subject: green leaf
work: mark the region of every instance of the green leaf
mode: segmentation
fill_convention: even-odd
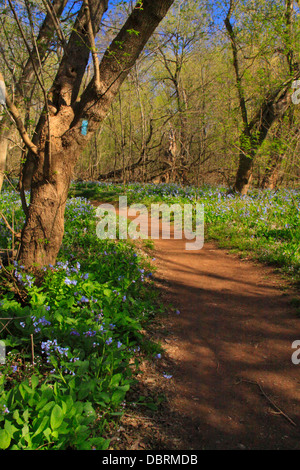
[[[0,429],[0,449],[4,450],[8,448],[10,444],[11,440],[11,438],[7,430],[6,429],[2,429],[1,431]]]
[[[52,441],[51,440],[50,436],[51,434],[51,430],[49,427],[47,428],[43,431],[43,433],[45,436],[48,442]]]
[[[116,405],[117,404],[121,403],[124,400],[125,392],[121,390],[116,390],[113,394],[111,399],[112,403]]]
[[[31,380],[32,389],[34,389],[38,386],[39,382],[39,380],[37,376],[33,376],[32,375]]]
[[[80,388],[78,392],[78,399],[81,400],[85,399],[90,393],[91,391],[91,387],[90,389],[89,383],[84,383]]]
[[[110,440],[102,438],[103,437],[97,437],[99,438],[95,438],[91,439],[91,443],[96,449],[97,450],[104,450],[108,449],[110,442]]]
[[[63,319],[63,317],[59,312],[55,312],[54,317],[59,323],[62,323]]]
[[[49,417],[47,416],[42,417],[44,418],[39,418],[38,420],[34,422],[34,426],[37,428],[33,435],[33,437],[34,437],[43,432],[47,425],[49,420]]]
[[[122,374],[120,373],[113,375],[111,379],[110,385],[112,386],[110,387],[116,387],[118,385],[122,378]]]
[[[103,293],[106,297],[110,297],[112,292],[110,289],[104,289]]]
[[[27,408],[23,413],[24,422],[27,423],[29,419],[29,411]]]
[[[54,406],[54,403],[56,402],[52,401],[47,403],[40,409],[40,413],[41,412],[45,413],[50,412],[51,408],[55,407]],[[44,401],[43,402],[44,404]]]
[[[9,434],[12,439],[14,434],[14,433],[20,430],[14,426],[11,422],[6,420],[5,423],[4,428]]]
[[[19,411],[17,410],[16,409],[13,413],[13,417],[16,421],[18,425],[23,425],[23,421],[20,417]]]
[[[59,428],[62,423],[64,416],[62,409],[59,405],[56,404],[52,410],[51,414],[50,423],[51,429],[54,430],[58,428]]]

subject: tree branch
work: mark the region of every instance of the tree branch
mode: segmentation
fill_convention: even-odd
[[[233,58],[233,64],[235,72],[236,78],[236,83],[239,99],[240,108],[244,125],[244,132],[248,135],[248,114],[247,112],[245,96],[242,84],[242,80],[239,68],[238,51],[236,39],[236,35],[231,23],[231,16],[233,12],[234,8],[234,4],[233,0],[230,0],[230,6],[226,17],[224,21],[231,43],[232,52]]]
[[[84,116],[89,119],[89,133],[94,132],[98,125],[103,120],[107,113],[111,103],[131,69],[135,63],[148,40],[175,0],[144,0],[141,9],[141,2],[138,1],[136,6],[119,32],[106,51],[100,63],[101,91],[100,97],[95,95],[94,78],[91,81],[82,95],[80,102],[74,104],[74,119],[71,125],[71,129],[65,136],[68,142],[73,131],[78,134],[78,128],[77,124]]]
[[[26,130],[21,117],[18,110],[14,104],[11,100],[7,93],[6,94],[6,103],[8,111],[9,111],[13,118],[16,124],[18,130],[23,141],[26,146],[32,153],[36,155],[37,153],[37,148],[33,143],[30,138]],[[2,76],[0,73],[0,80]]]
[[[90,11],[89,0],[84,0],[84,4],[87,22],[87,27],[89,39],[92,55],[94,67],[94,82],[97,93],[100,89],[100,73],[99,62],[97,53],[97,49],[95,45],[95,40],[93,28],[92,24]]]

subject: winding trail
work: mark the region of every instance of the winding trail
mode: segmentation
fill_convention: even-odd
[[[288,289],[283,291],[284,281],[269,267],[236,257],[216,247],[213,243],[205,243],[200,251],[185,251],[185,240],[166,239],[155,240],[156,273],[155,281],[162,291],[166,302],[171,302],[181,311],[177,316],[172,310],[163,320],[163,332],[158,335],[165,352],[155,368],[141,376],[142,387],[158,394],[162,391],[168,398],[149,431],[148,442],[139,443],[137,448],[168,449],[300,449],[300,365],[294,365],[291,359],[293,341],[300,339],[300,321],[290,303],[294,293]],[[171,379],[163,378],[163,372],[172,375]],[[138,432],[143,435],[141,425]]]
[[[300,449],[300,365],[294,365],[291,360],[293,340],[300,339],[300,322],[290,304],[291,297],[282,293],[282,280],[269,268],[236,258],[208,242],[201,251],[189,252],[184,249],[184,240],[157,240],[155,246],[158,269],[156,275],[157,281],[164,285],[167,298],[177,306],[181,313],[170,319],[168,326],[172,333],[164,347],[171,363],[172,378],[168,396],[171,415],[179,417],[182,423],[178,430],[182,435],[184,449]]]

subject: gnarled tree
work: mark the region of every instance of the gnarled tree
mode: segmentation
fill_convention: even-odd
[[[47,97],[43,111],[31,142],[27,144],[29,152],[23,174],[28,174],[28,167],[33,163],[33,172],[31,182],[30,204],[26,211],[26,221],[22,233],[19,258],[26,267],[47,265],[55,262],[62,241],[64,230],[64,211],[73,169],[78,157],[105,117],[124,80],[133,66],[148,40],[172,4],[174,0],[139,0],[121,29],[104,54],[99,65],[95,45],[95,37],[100,27],[101,19],[108,6],[108,0],[83,0],[55,78]],[[82,91],[83,78],[90,59],[91,51],[94,67],[94,75],[86,88]],[[83,130],[87,123],[87,131]]]
[[[246,96],[245,87],[245,70],[241,71],[241,62],[240,45],[238,41],[237,33],[232,20],[238,2],[230,0],[229,10],[224,22],[231,45],[232,55],[232,61],[235,74],[237,94],[242,122],[242,128],[239,145],[239,165],[233,190],[242,194],[246,194],[251,183],[254,161],[257,154],[273,125],[283,119],[288,110],[291,105],[291,92],[292,82],[300,78],[300,68],[294,54],[292,36],[293,0],[286,0],[280,5],[285,14],[283,15],[281,40],[282,48],[276,49],[272,43],[270,47],[273,55],[278,52],[286,58],[286,71],[282,81],[275,84],[266,91],[264,95],[260,97],[260,103],[255,110],[251,109],[251,100]],[[261,52],[256,52],[258,58]],[[270,1],[270,8],[274,7]],[[271,42],[268,36],[266,40]],[[254,62],[253,58],[250,59]]]

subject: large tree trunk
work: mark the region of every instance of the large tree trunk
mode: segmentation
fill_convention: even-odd
[[[38,152],[37,163],[31,183],[31,198],[26,223],[23,229],[20,257],[24,265],[29,266],[37,265],[42,266],[51,264],[55,264],[58,251],[61,245],[64,231],[64,216],[65,208],[72,172],[75,163],[76,155],[65,151],[62,146],[61,140],[52,136],[51,143],[51,156],[49,157],[46,142],[47,136],[45,135]]]
[[[281,166],[284,156],[283,150],[280,145],[283,134],[284,128],[284,115],[283,118],[279,121],[278,126],[272,140],[273,147],[271,149],[271,154],[268,159],[264,174],[261,185],[262,189],[274,189],[276,186],[280,171]],[[286,131],[290,136],[293,123],[293,113],[291,112],[288,117],[289,118],[288,125]]]
[[[287,111],[291,103],[290,86],[292,80],[288,80],[287,82],[270,94],[254,117],[252,121],[248,124],[246,129],[241,138],[241,149],[239,159],[239,164],[234,187],[234,191],[246,194],[251,183],[252,177],[253,163],[257,153],[267,136],[274,123],[281,120]]]
[[[75,36],[71,35],[66,54],[61,63],[51,94],[51,116],[41,118],[36,132],[37,140],[37,151],[34,157],[35,164],[31,187],[31,200],[25,225],[22,234],[19,258],[26,267],[54,264],[62,241],[64,230],[64,210],[73,169],[78,157],[105,117],[122,84],[146,43],[172,4],[174,0],[143,0],[142,5],[138,3],[119,33],[104,55],[99,68],[100,84],[95,75],[78,102],[77,98],[84,71],[88,63],[90,47],[87,47],[87,26],[80,11]],[[89,0],[95,33],[98,28],[108,1]],[[88,121],[88,132],[83,135],[81,131],[83,119]],[[83,41],[77,40],[81,34]],[[49,127],[51,131],[49,139],[48,131]]]
[[[299,77],[299,69],[295,64],[291,64],[292,56],[290,23],[292,10],[291,8],[292,2],[288,0],[286,4],[286,28],[287,38],[288,60],[290,72],[289,77],[295,76],[288,79],[277,88],[266,95],[262,104],[258,111],[249,123],[248,115],[247,102],[242,79],[243,75],[240,71],[239,50],[236,33],[231,23],[231,19],[235,6],[235,2],[230,0],[228,12],[224,22],[231,42],[233,64],[236,80],[236,86],[243,125],[243,130],[241,134],[240,145],[239,165],[233,190],[242,194],[246,194],[251,183],[252,175],[253,163],[258,150],[264,141],[274,123],[283,117],[290,105],[291,101],[290,90],[292,81]]]
[[[283,159],[283,155],[281,154],[275,154],[277,155],[273,156],[273,160],[271,164],[266,170],[263,179],[262,184],[262,188],[265,189],[275,189],[276,187],[279,176],[281,165]]]
[[[247,194],[251,184],[252,180],[253,162],[253,158],[247,155],[243,152],[241,152],[239,158],[239,165],[238,170],[236,175],[236,179],[234,189],[235,192],[238,192],[243,195]]]

